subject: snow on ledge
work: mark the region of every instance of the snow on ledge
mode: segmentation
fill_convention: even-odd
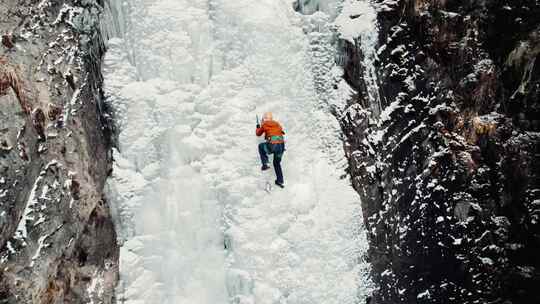
[[[365,32],[373,30],[373,24],[377,22],[377,15],[375,10],[369,2],[370,1],[364,1],[346,0],[343,7],[341,14],[336,18],[335,23],[339,29],[340,38],[347,40],[353,44],[355,39],[359,37]]]

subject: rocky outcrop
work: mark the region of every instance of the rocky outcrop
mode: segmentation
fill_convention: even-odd
[[[103,1],[41,1],[13,0],[0,3],[0,98],[0,303],[112,303],[117,276],[118,249],[116,245],[116,238],[107,203],[103,195],[103,186],[111,168],[110,138],[111,126],[102,98],[101,59],[104,52],[104,42],[98,27]]]
[[[347,140],[346,147],[354,187],[361,195],[365,221],[369,233],[370,251],[374,279],[378,287],[371,303],[540,303],[540,294],[534,289],[540,286],[540,117],[540,3],[533,1],[504,1],[378,0],[376,4],[380,26],[377,68],[382,112],[378,115],[369,109],[365,82],[358,71],[362,68],[360,47],[349,44],[346,48],[345,73],[347,81],[359,92],[349,106],[361,105],[366,111],[348,110],[341,121]]]

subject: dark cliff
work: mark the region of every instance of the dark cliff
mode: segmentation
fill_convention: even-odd
[[[346,148],[354,186],[361,196],[370,245],[370,258],[377,288],[371,303],[540,303],[540,294],[536,289],[540,283],[540,3],[536,1],[443,1],[377,1],[380,29],[377,68],[382,108],[380,118],[369,112],[349,112],[341,121],[347,139]],[[344,48],[346,54],[345,78],[359,92],[350,103],[366,106],[370,103],[361,74],[361,57],[358,46],[349,45]]]
[[[0,2],[0,31],[2,38],[0,55],[0,303],[111,303],[117,278],[118,251],[114,229],[103,193],[103,186],[111,168],[110,141],[111,125],[102,98],[101,58],[105,49],[99,25],[102,3],[91,1],[40,1],[14,0]]]

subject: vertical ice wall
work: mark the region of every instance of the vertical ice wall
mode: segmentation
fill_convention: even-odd
[[[366,88],[372,117],[377,118],[380,116],[382,109],[375,65],[377,58],[378,32],[377,17],[376,11],[370,1],[366,0],[345,0],[340,14],[336,19],[335,23],[338,28],[340,38],[348,41],[353,45],[359,46],[362,55],[363,79],[367,87]]]
[[[208,81],[208,57],[210,28],[207,1],[112,1],[111,6],[117,13],[126,14],[124,20],[119,20],[117,26],[125,29],[123,37],[110,40],[105,65],[106,91],[116,111],[119,124],[119,150],[115,155],[115,165],[113,177],[110,183],[110,195],[117,208],[117,225],[122,242],[121,257],[121,282],[118,288],[118,298],[126,303],[227,303],[224,276],[224,257],[222,233],[220,226],[222,208],[218,206],[215,196],[207,190],[208,185],[199,172],[200,151],[197,150],[200,139],[191,135],[193,126],[200,122],[199,118],[190,116],[194,111],[193,101]]]
[[[325,303],[358,303],[367,293],[365,264],[359,263],[366,249],[358,198],[334,162],[336,155],[329,155],[323,146],[340,146],[337,122],[321,102],[315,89],[309,41],[301,29],[306,20],[294,12],[289,0],[229,1],[136,0],[129,2],[113,1],[111,7],[123,13],[126,19],[117,26],[124,29],[123,37],[111,39],[105,64],[106,92],[117,113],[119,124],[119,150],[115,154],[115,169],[110,184],[110,196],[116,208],[117,225],[122,242],[121,259],[121,283],[118,289],[119,302],[130,303]],[[271,110],[286,128],[288,149],[284,161],[287,188],[264,192],[264,181],[273,182],[272,172],[261,176],[256,150],[257,140],[254,135],[254,116]]]

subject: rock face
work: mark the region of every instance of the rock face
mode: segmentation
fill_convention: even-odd
[[[102,103],[101,82],[101,57],[104,51],[104,44],[99,28],[99,19],[103,3],[87,0],[40,1],[15,0],[0,2],[0,34],[2,38],[0,48],[0,303],[111,303],[117,278],[118,251],[114,229],[102,191],[106,177],[111,169],[110,139],[111,125]]]
[[[374,279],[378,286],[371,303],[540,303],[540,235],[540,4],[536,1],[457,1],[429,0],[401,1],[379,0],[376,4],[380,26],[377,68],[380,99],[380,115],[368,110],[375,101],[366,99],[366,85],[362,75],[361,53],[358,46],[346,45],[345,77],[358,93],[350,105],[361,105],[366,111],[349,111],[341,121],[347,140],[346,147],[354,186],[361,196],[369,240]]]

